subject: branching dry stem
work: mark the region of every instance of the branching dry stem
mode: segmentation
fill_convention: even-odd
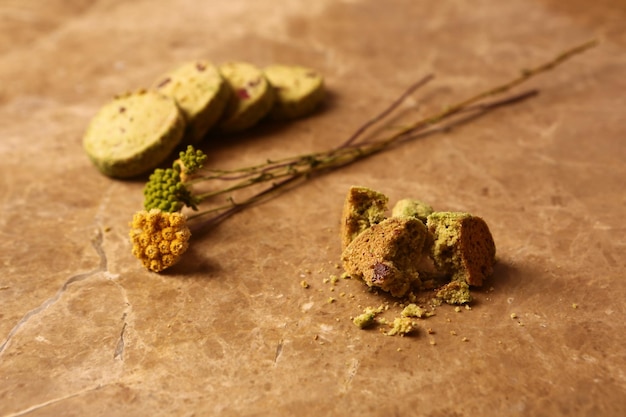
[[[190,185],[212,180],[235,181],[235,183],[220,189],[195,195],[201,202],[220,195],[228,194],[227,203],[190,216],[189,220],[212,214],[216,215],[203,223],[214,224],[246,207],[267,199],[299,180],[306,179],[318,173],[332,171],[374,155],[395,145],[425,134],[444,131],[454,124],[453,117],[466,112],[472,112],[479,115],[499,107],[513,104],[537,94],[535,89],[490,103],[483,103],[485,99],[505,93],[536,76],[551,70],[567,60],[597,45],[597,40],[592,40],[562,52],[550,60],[533,68],[521,71],[520,75],[504,83],[481,92],[447,107],[440,111],[397,130],[389,136],[378,140],[357,142],[363,133],[371,127],[389,116],[404,101],[419,88],[425,85],[434,78],[431,74],[423,78],[404,91],[389,107],[356,130],[354,134],[339,146],[324,152],[303,154],[276,160],[269,160],[260,164],[232,170],[205,170],[205,174],[187,182]],[[272,183],[269,187],[239,202],[235,202],[232,192],[265,183]],[[449,122],[448,127],[442,126],[443,122]]]

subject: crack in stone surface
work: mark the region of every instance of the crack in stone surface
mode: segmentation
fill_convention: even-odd
[[[124,333],[127,326],[127,322],[124,322],[117,345],[114,354],[114,359],[115,359],[119,358],[122,362],[123,360],[124,346]],[[124,319],[126,315],[127,314],[124,314]]]
[[[350,388],[352,381],[356,375],[360,364],[359,360],[355,358],[353,358],[350,362],[348,369],[346,373],[346,377],[342,388],[342,392],[348,392]]]
[[[53,405],[66,400],[80,396],[84,394],[99,390],[105,386],[99,384],[98,386],[90,388],[77,392],[61,397],[49,400],[42,403],[36,404],[22,410],[7,415],[4,417],[20,417],[42,409],[49,406]]]
[[[82,281],[100,272],[106,271],[107,265],[107,260],[106,255],[102,247],[103,241],[103,236],[102,231],[98,229],[95,236],[91,239],[91,243],[94,249],[99,256],[100,260],[99,265],[96,269],[70,277],[53,296],[44,301],[41,305],[27,312],[16,324],[9,332],[5,339],[0,346],[0,357],[9,345],[13,337],[22,327],[28,323],[31,318],[37,315],[58,301],[61,297],[72,284]]]
[[[128,298],[128,295],[125,287],[116,280],[120,275],[114,275],[107,272],[105,275],[119,290],[124,302],[125,308],[122,316],[123,326],[113,355],[114,359],[119,359],[123,362],[123,355],[125,347],[125,333],[128,327],[132,327],[133,318],[132,317],[133,308]]]
[[[274,362],[274,366],[276,366],[279,359],[282,354],[284,343],[283,339],[280,339],[280,340],[277,345],[275,353]]]

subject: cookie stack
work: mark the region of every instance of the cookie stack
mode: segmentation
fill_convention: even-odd
[[[142,90],[118,96],[108,103],[94,116],[83,138],[84,149],[96,167],[105,175],[118,178],[129,178],[149,172],[159,165],[181,144],[197,144],[212,130],[228,133],[240,132],[254,126],[263,119],[289,120],[305,116],[313,112],[323,100],[325,94],[323,76],[309,68],[280,65],[273,65],[263,69],[244,62],[231,62],[216,66],[207,61],[200,60],[187,63],[158,78],[149,90]]]

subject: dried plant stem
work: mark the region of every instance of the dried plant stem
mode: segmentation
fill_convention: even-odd
[[[217,214],[214,218],[210,219],[210,223],[217,222],[245,207],[265,199],[299,179],[306,178],[319,172],[333,170],[355,162],[387,149],[405,139],[449,121],[455,116],[467,111],[482,112],[517,102],[536,94],[536,90],[520,94],[492,103],[479,103],[487,98],[508,92],[515,87],[540,74],[549,71],[569,59],[597,45],[597,41],[592,40],[562,52],[550,60],[536,67],[522,71],[520,75],[509,81],[479,93],[445,108],[438,112],[399,129],[386,138],[369,142],[357,143],[357,139],[369,128],[389,115],[409,96],[432,79],[432,75],[427,76],[411,86],[384,111],[364,124],[346,141],[340,146],[324,152],[304,154],[277,160],[269,160],[261,164],[233,170],[210,170],[206,175],[195,178],[187,183],[192,184],[213,180],[236,181],[233,185],[195,196],[202,201],[220,195],[226,194],[258,184],[272,182],[269,187],[240,202],[235,202],[232,196],[228,198],[229,203],[189,216],[190,219],[211,214]]]

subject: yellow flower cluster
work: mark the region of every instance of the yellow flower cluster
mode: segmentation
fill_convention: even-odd
[[[144,210],[136,213],[133,218],[129,235],[133,246],[132,251],[133,255],[138,258],[147,269],[159,272],[175,264],[188,247],[188,241],[191,235],[186,223],[186,217],[180,213],[163,212],[158,209],[152,209],[148,212]]]

